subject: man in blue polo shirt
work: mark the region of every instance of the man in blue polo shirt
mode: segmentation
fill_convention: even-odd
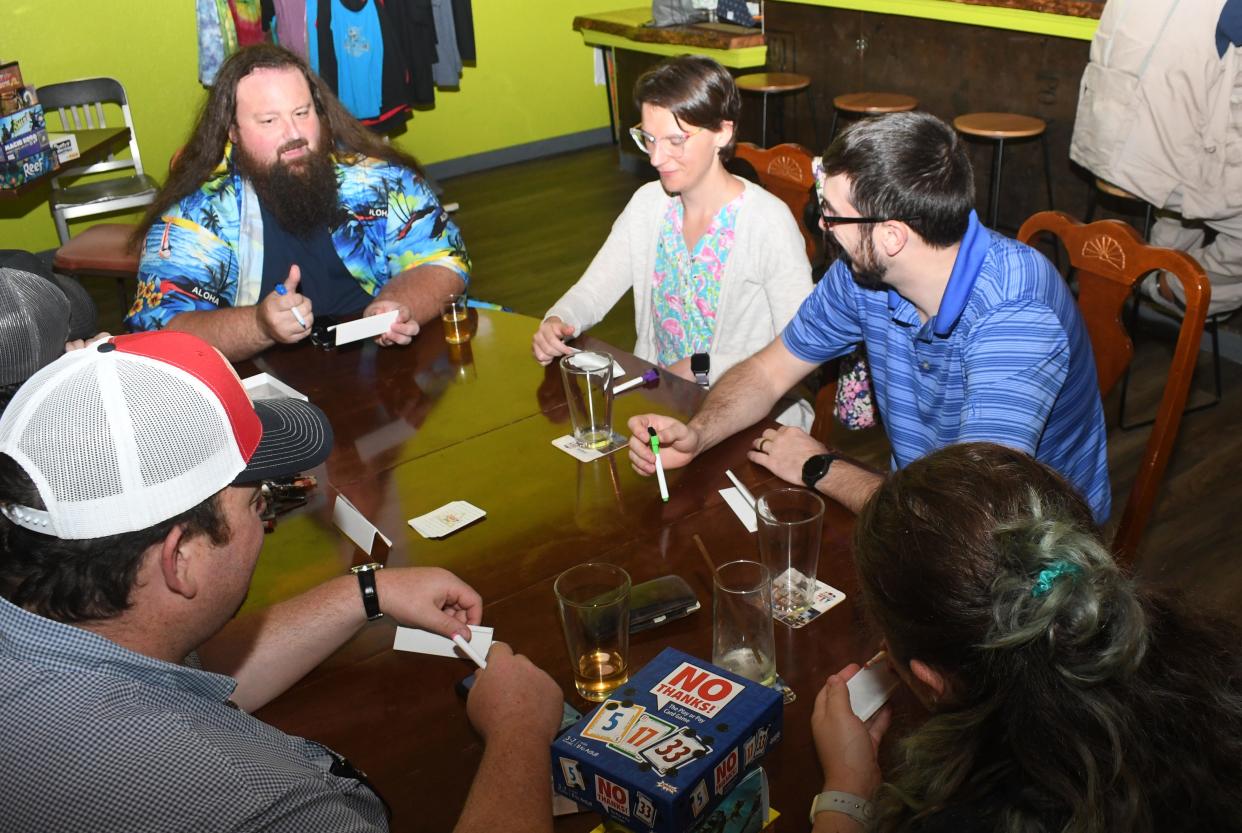
[[[866,347],[877,407],[887,429],[896,468],[941,447],[963,441],[993,441],[1027,452],[1061,472],[1088,500],[1099,523],[1108,519],[1110,501],[1104,421],[1090,342],[1073,297],[1055,268],[1039,252],[981,226],[973,209],[973,173],[963,145],[949,125],[926,113],[902,113],[860,122],[832,143],[817,171],[823,221],[843,252],[777,340],[718,380],[699,412],[686,424],[652,413],[631,418],[630,460],[642,475],[654,471],[654,458],[646,442],[649,425],[659,432],[664,467],[682,466],[698,454],[764,417],[778,398],[821,363],[847,353],[861,343]],[[749,458],[786,480],[816,489],[857,511],[879,484],[882,476],[839,457],[801,430],[784,427],[758,435]]]

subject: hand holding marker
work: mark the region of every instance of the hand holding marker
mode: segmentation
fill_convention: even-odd
[[[647,429],[650,438],[650,442],[652,450],[655,456],[657,477],[660,490],[661,497],[664,502],[668,502],[669,496],[665,475],[660,455],[659,446],[659,439],[656,430],[649,425]]]
[[[289,310],[303,329],[307,329],[307,324],[304,318],[295,306]],[[276,293],[281,296],[286,296],[288,291],[283,283],[278,283],[275,288]]]

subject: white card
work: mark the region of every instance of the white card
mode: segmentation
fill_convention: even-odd
[[[865,721],[871,718],[885,703],[900,681],[886,660],[862,669],[846,682],[852,710],[859,719]]]
[[[387,312],[336,325],[328,328],[335,333],[335,344],[339,346],[356,341],[381,335],[387,332],[396,320],[399,310],[392,310]]]
[[[293,398],[308,401],[308,397],[266,372],[261,372],[242,380],[242,384],[251,401],[285,398]]]
[[[333,516],[334,522],[343,533],[369,555],[372,551],[376,535],[388,545],[392,547],[392,541],[370,522],[342,495],[338,494],[334,507]]]
[[[469,659],[451,640],[437,634],[421,629],[398,626],[395,635],[393,649],[446,657]],[[493,628],[481,626],[470,626],[471,638],[468,642],[481,656],[486,657],[493,640]]]
[[[453,501],[433,511],[409,520],[408,524],[426,538],[437,538],[445,536],[477,520],[486,516],[486,512],[465,501]]]
[[[608,700],[593,716],[586,727],[580,731],[581,736],[609,743],[619,743],[624,739],[635,722],[645,711],[645,707],[631,704],[627,706],[618,701]]]
[[[757,515],[753,506],[743,498],[736,488],[732,487],[726,489],[718,490],[720,494],[749,532],[753,533],[757,532]]]
[[[596,450],[583,448],[578,444],[572,435],[566,435],[551,441],[554,446],[583,462],[590,462],[604,456],[601,452]]]
[[[613,364],[612,379],[615,380],[627,374],[620,363],[614,359]],[[583,352],[584,351],[580,348],[569,346],[568,348],[573,353]]]

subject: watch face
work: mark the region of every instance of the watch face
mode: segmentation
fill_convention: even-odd
[[[821,454],[810,457],[806,462],[803,467],[802,475],[804,483],[808,488],[814,488],[816,483],[825,476],[829,468],[833,457],[829,454]]]

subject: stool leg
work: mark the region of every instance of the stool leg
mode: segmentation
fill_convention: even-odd
[[[815,144],[815,153],[822,153],[823,147],[820,143],[820,135],[814,103],[814,99],[811,87],[806,88],[808,107],[812,124],[812,128]]]
[[[1143,240],[1150,243],[1150,233],[1153,222],[1154,208],[1151,203],[1146,203],[1145,210],[1143,233]],[[1218,396],[1219,394],[1219,377],[1218,379]]]
[[[774,133],[774,143],[779,144],[785,141],[785,104],[786,94],[776,94],[774,101],[774,119],[776,123]]]
[[[996,148],[993,155],[991,177],[991,191],[989,205],[989,227],[994,230],[997,228],[999,209],[1001,174],[1003,163],[1004,138],[998,140]]]
[[[840,111],[834,107],[833,114],[828,142],[830,144],[835,139]]]
[[[1084,223],[1090,223],[1093,219],[1098,201],[1097,190],[1092,183],[1088,188],[1085,218]]]
[[[1040,134],[1040,139],[1042,147],[1044,166],[1044,172],[1047,190],[1048,204],[1048,210],[1054,210],[1055,206],[1053,190],[1053,182],[1051,168],[1049,147],[1045,133]]]
[[[768,93],[764,92],[762,95],[762,115],[761,142],[765,150],[768,146],[767,137],[767,115]]]

